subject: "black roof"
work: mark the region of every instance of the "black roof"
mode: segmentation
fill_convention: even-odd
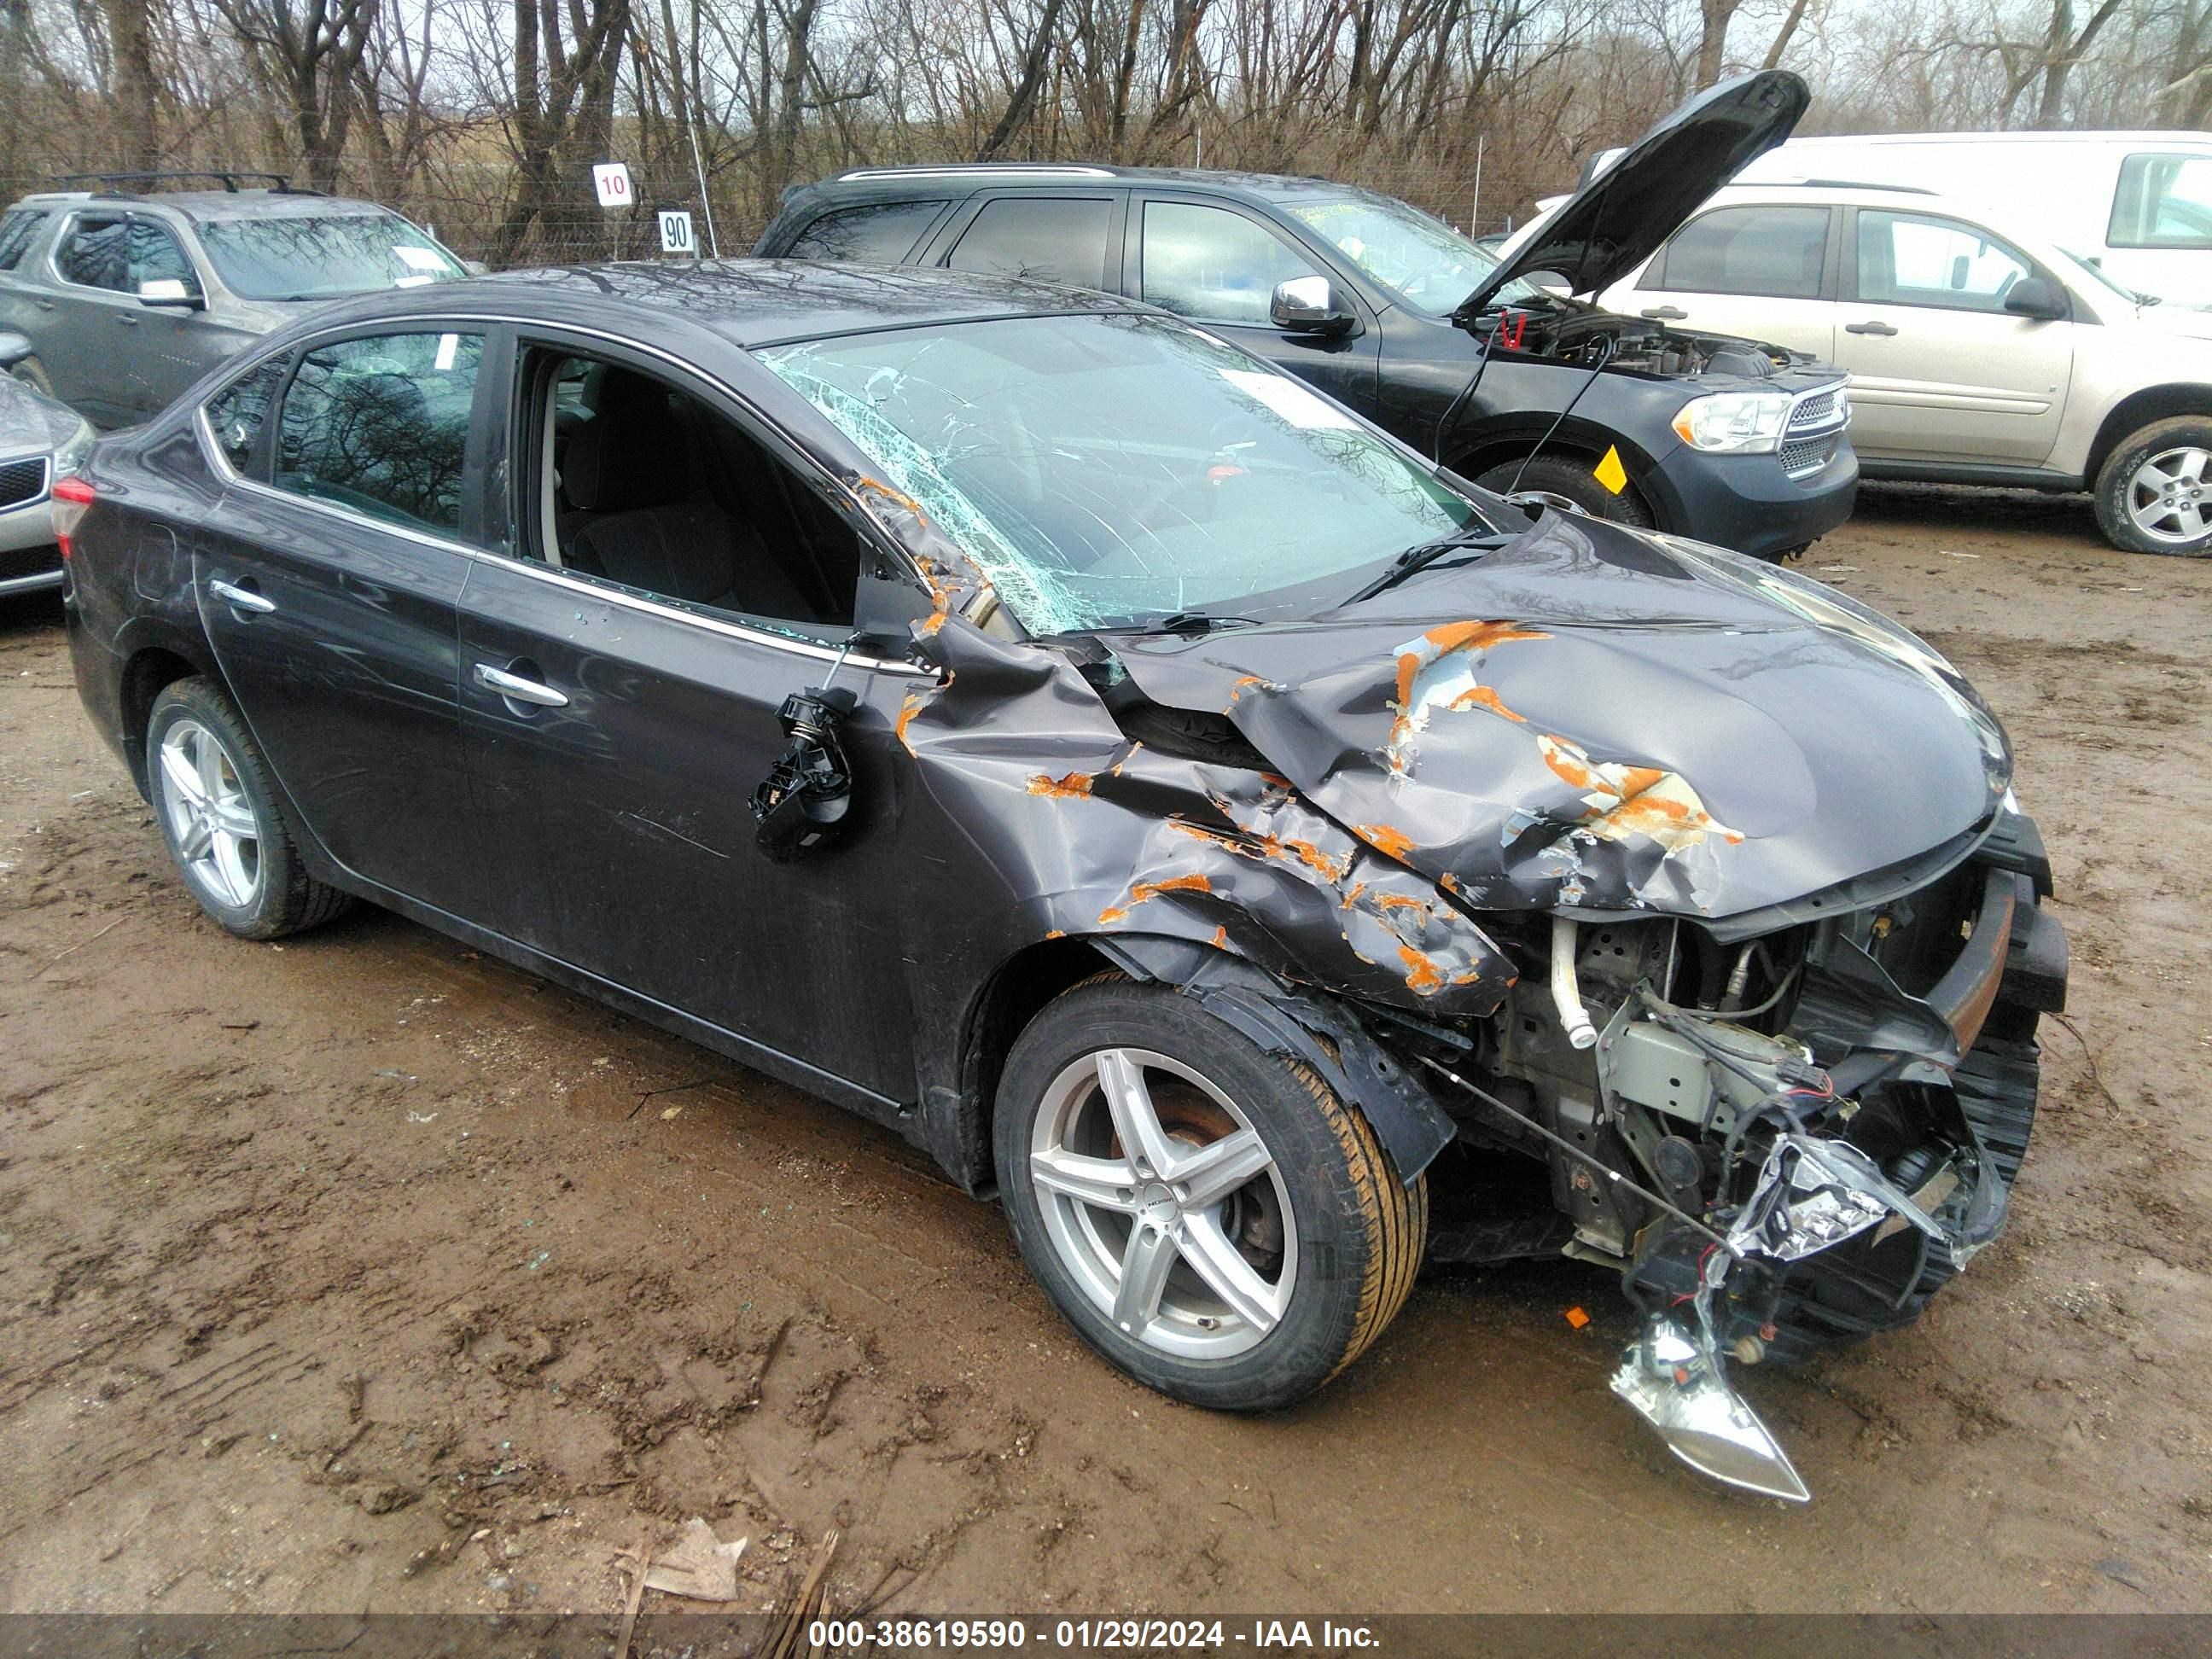
[[[625,313],[634,324],[651,320],[706,329],[744,349],[892,327],[1059,313],[1125,312],[1146,308],[1090,291],[1022,279],[943,270],[843,263],[744,259],[686,264],[635,263],[551,267],[383,292],[337,303],[316,313],[317,323],[469,311],[480,307],[486,313],[599,326]]]

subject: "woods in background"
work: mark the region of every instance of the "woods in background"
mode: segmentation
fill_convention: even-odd
[[[2203,127],[2212,116],[2212,0],[0,0],[0,185],[9,199],[61,173],[123,168],[252,167],[385,202],[430,225],[457,251],[500,264],[641,252],[653,245],[654,205],[699,207],[693,134],[725,254],[748,249],[787,185],[850,166],[934,161],[1085,160],[1322,173],[1401,195],[1463,226],[1493,229],[1571,182],[1589,152],[1628,138],[1692,90],[1746,67],[1786,66],[1808,76],[1817,94],[1807,132],[2028,127]],[[615,216],[595,205],[589,167],[625,159],[637,182],[638,208]]]

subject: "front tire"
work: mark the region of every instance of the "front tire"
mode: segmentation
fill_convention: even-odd
[[[1083,1338],[1118,1368],[1160,1393],[1212,1409],[1256,1410],[1280,1407],[1313,1392],[1360,1356],[1404,1305],[1426,1244],[1426,1184],[1403,1184],[1364,1119],[1299,1061],[1265,1052],[1180,993],[1114,976],[1086,981],[1049,1004],[1013,1044],[1000,1087],[994,1133],[998,1180],[1016,1242],[1030,1270]]]
[[[1475,481],[1484,488],[1512,499],[1528,498],[1534,502],[1638,528],[1652,528],[1654,517],[1632,483],[1616,495],[1606,489],[1584,462],[1563,457],[1540,455],[1525,460],[1516,459],[1488,470]]]
[[[265,758],[228,696],[206,678],[174,681],[157,695],[149,716],[146,748],[149,793],[168,850],[188,888],[208,915],[231,933],[251,939],[274,939],[326,921],[349,906],[347,896],[307,874],[278,800]]]
[[[55,396],[53,384],[40,359],[34,355],[21,359],[11,371],[13,377],[50,398]]]
[[[2187,416],[2154,422],[2136,431],[2114,449],[2100,470],[2095,488],[2095,510],[2100,530],[2114,546],[2134,552],[2195,557],[2212,553],[2212,419]]]

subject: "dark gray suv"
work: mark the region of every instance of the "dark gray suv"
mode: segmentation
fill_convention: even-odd
[[[1580,300],[1642,263],[1704,199],[1753,156],[1788,137],[1809,96],[1796,76],[1768,71],[1713,88],[1669,117],[1546,222],[1546,229],[1504,264],[1435,218],[1397,201],[1313,178],[1098,166],[998,165],[859,169],[793,192],[755,251],[763,257],[909,264],[1041,278],[1135,298],[1176,313],[1289,370],[1463,476],[1498,491],[1771,558],[1799,550],[1849,517],[1857,482],[1843,371],[1799,352],[1602,311]]]
[[[294,188],[278,174],[110,174],[60,182],[95,186],[28,195],[0,216],[0,327],[28,337],[33,350],[14,373],[106,428],[142,421],[243,345],[337,297],[451,279],[467,274],[462,263],[418,226],[379,205]],[[204,180],[213,189],[152,188]]]

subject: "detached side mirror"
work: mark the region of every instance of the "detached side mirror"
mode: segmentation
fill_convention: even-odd
[[[18,364],[34,353],[33,344],[27,337],[12,331],[0,331],[0,373],[12,372]]]
[[[139,284],[137,297],[143,307],[195,311],[204,309],[204,297],[195,289],[178,277],[144,281]]]
[[[1276,286],[1271,297],[1270,317],[1274,326],[1287,331],[1333,336],[1344,334],[1357,326],[1357,316],[1326,277],[1314,276],[1289,280]]]
[[[2040,320],[2060,320],[2070,317],[2070,308],[2064,296],[2048,280],[2033,276],[2018,278],[2006,295],[2002,305],[2005,312]]]

